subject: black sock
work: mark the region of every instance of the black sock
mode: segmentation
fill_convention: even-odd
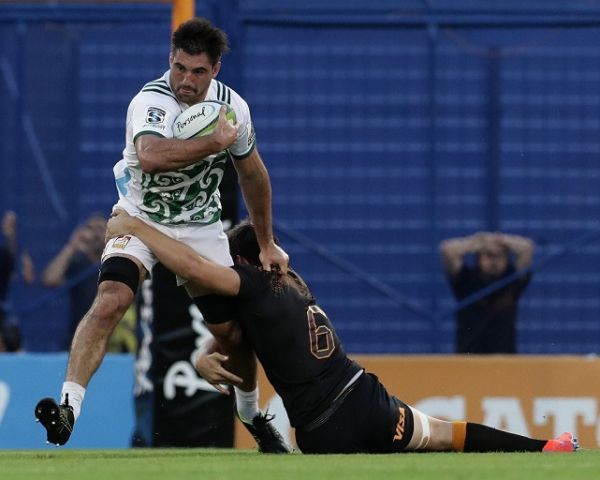
[[[466,435],[465,439],[464,452],[517,452],[521,451],[525,452],[542,451],[547,441],[534,439],[496,429],[483,425],[470,422],[466,424]]]

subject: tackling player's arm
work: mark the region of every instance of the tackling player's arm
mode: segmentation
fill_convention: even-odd
[[[233,162],[237,172],[239,184],[251,219],[256,230],[256,234],[260,249],[260,258],[263,268],[267,271],[271,271],[271,265],[278,265],[283,273],[287,272],[289,258],[286,252],[274,243],[272,227],[271,185],[267,170],[256,147],[249,156],[241,160],[237,160]]]
[[[137,237],[145,244],[168,269],[197,286],[216,294],[231,296],[238,294],[240,287],[240,278],[235,270],[215,263],[201,257],[190,247],[165,235],[136,217],[132,217],[122,210],[116,210],[107,225],[106,239],[130,234]]]
[[[167,138],[153,134],[143,134],[136,138],[135,143],[136,152],[142,168],[146,173],[157,173],[176,170],[197,162],[201,159],[224,150],[231,146],[237,138],[239,133],[239,126],[230,124],[226,118],[226,108],[224,105],[219,112],[219,118],[214,130],[211,134],[185,140],[173,138]]]

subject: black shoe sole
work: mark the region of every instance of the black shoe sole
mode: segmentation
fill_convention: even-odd
[[[72,427],[68,425],[64,425],[60,417],[60,408],[57,404],[54,399],[48,397],[39,401],[35,409],[35,418],[43,425],[47,432],[47,442],[58,446],[63,445],[67,442],[71,435]]]

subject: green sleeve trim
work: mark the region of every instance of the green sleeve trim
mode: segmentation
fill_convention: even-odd
[[[162,138],[166,138],[166,137],[158,132],[154,131],[150,131],[146,130],[147,131],[142,131],[135,135],[133,139],[133,141],[134,145],[136,141],[140,136],[148,134],[154,135]]]
[[[234,154],[230,152],[231,157],[235,160],[242,160],[250,156],[254,151],[256,147],[256,143],[254,143],[249,151],[244,154],[240,156],[234,155]]]

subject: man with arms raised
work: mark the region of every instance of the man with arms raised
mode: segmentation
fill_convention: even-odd
[[[146,84],[130,103],[127,114],[126,143],[122,159],[114,168],[120,199],[117,206],[150,222],[168,236],[178,238],[195,251],[221,265],[231,265],[232,261],[220,219],[219,185],[226,160],[231,157],[237,171],[240,185],[250,216],[257,226],[263,267],[268,271],[274,265],[286,272],[288,255],[273,242],[271,217],[271,191],[269,177],[257,149],[248,105],[237,93],[216,79],[221,66],[221,57],[228,49],[226,34],[205,20],[196,18],[182,24],[173,34],[169,60],[170,68],[162,77]],[[46,429],[48,442],[62,445],[68,440],[79,413],[87,385],[104,357],[108,337],[133,300],[139,284],[151,271],[158,259],[139,237],[128,236],[109,241],[104,250],[97,295],[92,306],[80,322],[73,339],[59,406],[49,397],[40,401],[35,410],[36,417]],[[238,414],[252,433],[258,436],[261,451],[287,451],[266,417],[259,412],[255,384],[255,361],[252,352],[237,345],[237,340],[223,337],[218,340],[234,349],[239,371],[247,375],[248,382],[236,389]],[[237,125],[230,125],[225,118],[225,106],[221,110],[214,132],[206,136],[184,140],[174,138],[173,122],[185,109],[204,100],[217,100],[228,104],[236,113]],[[187,284],[187,292],[199,304],[212,301],[203,289]]]
[[[532,265],[535,246],[533,240],[522,236],[503,233],[479,232],[473,235],[447,239],[440,243],[440,251],[445,272],[457,300],[461,301],[477,292],[509,277],[514,277],[517,271],[523,271]],[[512,354],[517,353],[517,321],[519,301],[531,279],[532,273],[530,271],[519,276],[506,285],[459,309],[456,313],[456,353],[491,354],[495,353]],[[474,265],[470,264],[466,258],[474,255]]]

